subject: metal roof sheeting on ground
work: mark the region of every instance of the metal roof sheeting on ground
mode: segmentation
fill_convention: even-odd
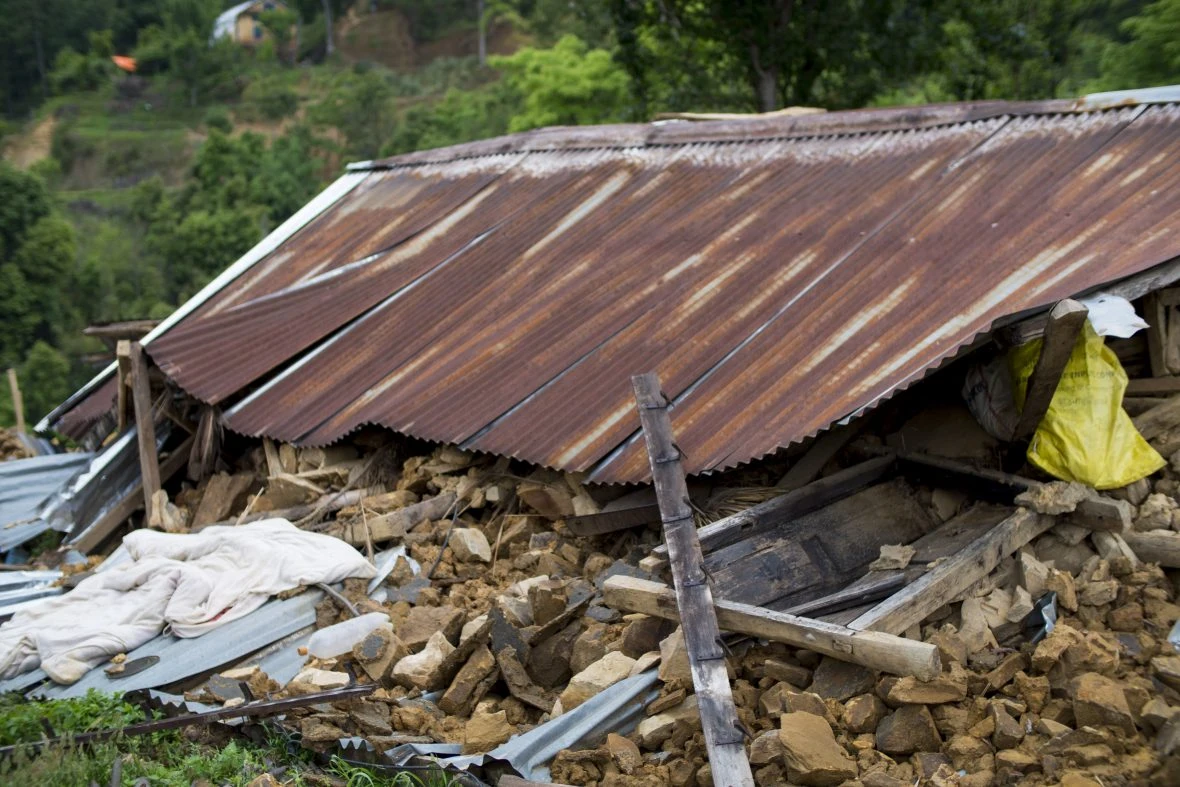
[[[413,436],[587,473],[594,482],[639,482],[649,475],[628,378],[655,369],[676,405],[675,426],[691,474],[729,468],[798,441],[910,384],[1002,318],[1146,270],[1180,254],[1180,107],[1153,103],[1083,112],[1072,102],[984,103],[727,121],[545,130],[368,164],[362,181],[148,345],[150,356],[184,388],[202,400],[228,405],[226,425],[239,432],[307,444],[327,444],[370,422]]]
[[[41,517],[47,500],[65,489],[68,482],[88,465],[93,455],[88,453],[61,453],[0,462],[0,551],[6,551],[41,533],[51,526]]]

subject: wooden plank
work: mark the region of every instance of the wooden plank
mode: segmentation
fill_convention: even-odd
[[[876,571],[851,586],[837,592],[782,610],[788,614],[807,616],[817,616],[834,613],[856,606],[883,599],[904,586],[905,577],[902,571]]]
[[[841,588],[865,572],[884,544],[908,544],[936,526],[928,510],[917,502],[909,485],[902,478],[895,478],[859,491],[817,510],[756,533],[739,542],[710,552],[704,561],[719,595],[729,600],[780,609],[816,598]]]
[[[1162,377],[1170,374],[1165,357],[1167,338],[1167,308],[1162,302],[1157,293],[1153,292],[1146,295],[1143,299],[1144,318],[1149,326],[1146,332],[1151,373],[1153,377]]]
[[[385,514],[369,517],[366,524],[364,519],[345,524],[338,536],[353,546],[364,545],[369,538],[376,544],[404,537],[409,530],[424,521],[441,519],[447,515],[457,500],[454,492],[446,492]]]
[[[735,602],[718,600],[715,605],[718,622],[724,630],[784,643],[795,647],[808,649],[845,661],[897,675],[913,675],[923,680],[933,679],[941,673],[941,665],[937,648],[931,644],[873,631],[858,631],[842,626]],[[672,590],[661,583],[618,575],[610,578],[604,583],[604,596],[608,606],[671,620],[679,620],[675,596]]]
[[[1027,383],[1023,409],[1012,436],[1013,440],[1022,441],[1031,437],[1047,411],[1058,386],[1063,372],[1079,337],[1088,314],[1087,308],[1073,299],[1065,299],[1056,304],[1050,312],[1044,333],[1041,351]]]
[[[141,346],[137,341],[128,345],[133,405],[137,431],[143,495],[145,500],[145,510],[150,513],[154,494],[161,488],[160,471],[155,440],[155,425],[152,408],[147,362]]]
[[[683,635],[691,669],[714,784],[753,786],[754,782],[732,694],[709,582],[704,574],[703,559],[679,449],[674,442],[667,401],[663,395],[657,374],[650,373],[633,377],[632,383],[646,444],[675,585],[675,604],[681,615]]]
[[[569,517],[564,520],[566,527],[575,535],[585,537],[600,535],[661,521],[658,505],[642,505],[632,507],[586,515]]]
[[[1133,418],[1133,423],[1142,436],[1149,441],[1163,434],[1180,426],[1180,396],[1177,396]]]
[[[143,487],[141,482],[129,489],[125,496],[105,514],[67,542],[72,547],[85,554],[89,554],[100,546],[103,541],[121,524],[136,511],[144,508]],[[159,466],[160,478],[166,481],[185,466],[194,441],[190,435],[184,442],[169,454]]]
[[[947,458],[917,453],[898,453],[897,458],[903,470],[943,482],[947,481],[967,488],[978,495],[1006,504],[1011,504],[1017,494],[1044,486],[1040,482],[1021,476],[988,469],[979,468]],[[1131,510],[1124,502],[1096,495],[1079,502],[1075,510],[1069,514],[1069,523],[1092,530],[1120,532],[1130,526]]]
[[[129,421],[128,417],[129,393],[131,385],[130,340],[119,340],[116,346],[117,368],[117,400],[116,404],[117,426],[116,434],[120,434],[127,428]]]
[[[1180,568],[1180,533],[1166,530],[1156,530],[1152,531],[1123,533],[1123,539],[1140,560],[1149,563],[1156,563],[1167,568]]]
[[[19,387],[16,370],[13,368],[7,368],[7,375],[15,420],[15,424],[17,432],[22,434],[26,433],[26,426],[22,395]]]
[[[1002,560],[1054,525],[1056,519],[1024,509],[1019,509],[986,534],[955,555],[946,560],[901,591],[849,623],[851,629],[900,634],[955,598],[994,569]]]
[[[1169,396],[1180,393],[1180,376],[1169,376],[1165,377],[1158,377],[1130,379],[1125,392],[1125,396]]]
[[[846,425],[834,428],[818,437],[807,450],[791,467],[775,486],[784,490],[793,490],[804,486],[817,478],[825,465],[835,457],[861,430],[865,420],[859,419],[855,427]]]
[[[888,454],[864,462],[752,507],[738,514],[721,519],[699,530],[698,535],[703,551],[712,551],[737,542],[759,531],[774,527],[795,517],[814,511],[894,474],[896,470],[894,455]],[[644,570],[659,571],[667,567],[668,548],[664,544],[654,549],[650,558],[645,558]]]
[[[1133,418],[1138,416],[1168,401],[1168,397],[1131,396],[1125,395],[1122,404],[1124,410]]]

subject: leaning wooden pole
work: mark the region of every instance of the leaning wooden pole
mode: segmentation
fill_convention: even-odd
[[[12,368],[8,368],[7,375],[13,408],[16,430],[22,434],[26,432],[26,426],[22,395],[19,386],[16,369]]]
[[[671,404],[664,398],[656,373],[634,376],[632,382],[645,439],[675,587],[676,601],[691,669],[714,784],[720,787],[753,787],[754,781],[745,750],[743,732],[732,696],[719,627],[689,498],[680,452],[674,441],[668,410]]]
[[[152,511],[152,499],[155,493],[161,487],[159,461],[157,456],[155,426],[153,415],[147,361],[141,346],[137,341],[127,344],[128,360],[131,378],[132,399],[137,432],[143,492],[145,504],[145,517],[150,518]]]

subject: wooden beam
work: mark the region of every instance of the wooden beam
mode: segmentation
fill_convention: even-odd
[[[1167,316],[1168,308],[1155,291],[1146,295],[1143,300],[1144,317],[1149,326],[1146,333],[1147,339],[1150,369],[1153,377],[1164,377],[1171,373],[1168,367],[1166,357],[1167,335]]]
[[[791,467],[788,471],[774,486],[787,491],[800,488],[813,481],[818,477],[824,466],[838,454],[841,449],[859,433],[864,423],[862,418],[855,427],[850,425],[838,426],[819,436]]]
[[[127,427],[129,422],[128,415],[129,398],[128,394],[131,388],[131,353],[129,340],[119,340],[116,347],[117,373],[117,399],[116,404],[117,426],[117,434],[121,434]]]
[[[105,539],[121,524],[136,511],[144,508],[143,487],[141,483],[130,488],[122,498],[104,514],[67,542],[73,548],[85,554],[89,554],[98,548]],[[190,436],[166,457],[159,467],[160,478],[166,481],[187,464],[187,460],[193,444],[194,437]]]
[[[1051,311],[1044,331],[1042,348],[1027,384],[1023,409],[1012,436],[1013,440],[1022,441],[1031,437],[1047,411],[1061,378],[1063,372],[1079,337],[1088,314],[1087,308],[1076,301],[1067,299],[1057,303]]]
[[[1177,427],[1180,423],[1180,396],[1170,398],[1167,402],[1150,409],[1132,419],[1134,426],[1146,440],[1151,440]]]
[[[161,488],[159,463],[156,449],[155,434],[155,425],[152,408],[147,362],[141,346],[137,341],[128,345],[133,405],[135,415],[145,510],[150,513],[154,494]]]
[[[1143,532],[1131,532],[1123,534],[1123,538],[1138,558],[1145,562],[1154,563],[1170,568],[1180,568],[1180,533],[1166,530],[1154,530]]]
[[[19,387],[16,370],[13,368],[7,368],[7,374],[14,414],[16,431],[22,434],[26,433],[26,426],[22,395]]]
[[[1158,377],[1129,379],[1125,396],[1169,396],[1180,393],[1180,376],[1169,376],[1165,377]]]
[[[679,449],[675,444],[666,401],[656,373],[634,376],[632,383],[646,444],[675,585],[675,603],[681,614],[682,628],[700,714],[714,785],[753,787],[754,783],[732,694],[709,582],[704,572],[703,559]]]
[[[891,453],[859,464],[752,507],[740,513],[722,519],[696,531],[703,550],[712,551],[744,539],[759,530],[771,527],[826,506],[872,484],[896,474],[895,458]],[[645,558],[642,564],[645,570],[657,572],[667,567],[668,549],[665,544],[655,548],[649,558]]]
[[[948,458],[918,453],[901,453],[896,456],[904,471],[912,471],[919,475],[964,486],[976,493],[1002,503],[1011,504],[1017,495],[1026,491],[1034,491],[1044,485],[1040,482],[1021,476],[988,469],[979,468]],[[1126,502],[1095,495],[1079,502],[1075,510],[1069,513],[1069,523],[1095,531],[1121,532],[1130,526],[1132,510]]]
[[[724,630],[779,642],[815,651],[834,658],[897,675],[913,675],[923,680],[933,679],[941,673],[941,664],[937,648],[931,644],[873,631],[857,631],[843,626],[725,600],[716,600],[715,606],[718,623]],[[680,620],[673,591],[664,584],[616,574],[604,583],[605,602],[612,607],[671,620]]]
[[[1019,509],[994,528],[896,594],[852,621],[848,627],[857,630],[901,634],[955,598],[989,573],[1007,556],[1013,553],[1055,524],[1055,519],[1024,509]]]

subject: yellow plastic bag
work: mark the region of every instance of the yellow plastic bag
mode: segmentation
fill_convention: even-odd
[[[1066,481],[1077,481],[1099,489],[1111,489],[1125,486],[1158,470],[1167,463],[1140,435],[1121,405],[1128,378],[1117,358],[1087,321],[1067,363],[1060,382],[1046,414],[1036,430],[1027,452],[1029,462],[1053,476]],[[1027,385],[1040,353],[1042,341],[1038,339],[1013,349],[1009,355],[1017,409],[1023,409]]]

